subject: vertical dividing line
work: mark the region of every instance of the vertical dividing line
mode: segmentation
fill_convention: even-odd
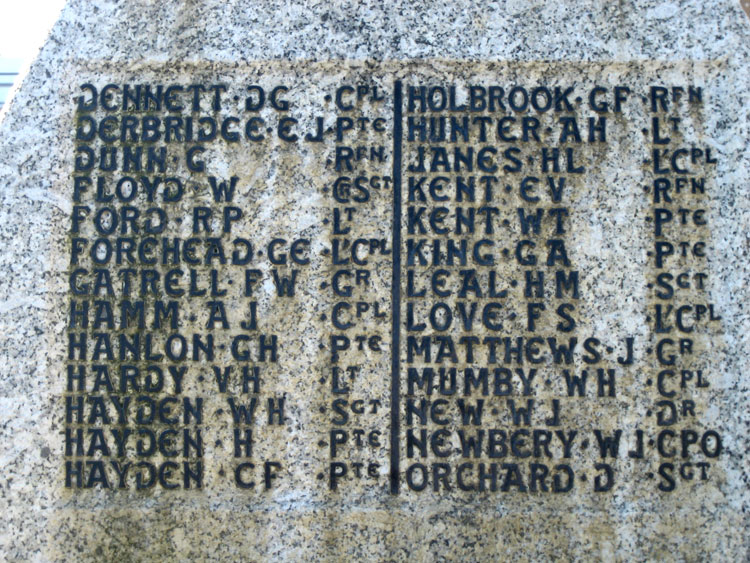
[[[400,329],[401,295],[401,179],[402,153],[402,83],[398,79],[394,84],[393,162],[392,183],[393,188],[392,259],[392,341],[391,352],[392,356],[391,371],[391,415],[390,438],[390,492],[395,495],[399,492],[400,446],[399,440],[400,432]]]

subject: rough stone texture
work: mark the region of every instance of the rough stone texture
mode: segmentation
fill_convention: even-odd
[[[744,560],[748,555],[747,373],[750,368],[748,238],[750,223],[749,179],[748,20],[737,1],[673,2],[431,2],[283,2],[138,2],[70,2],[7,109],[0,127],[0,176],[2,183],[0,326],[4,344],[0,355],[1,468],[0,503],[6,522],[0,533],[0,550],[5,560],[410,560],[587,559]],[[323,163],[333,156],[333,142],[289,147],[276,139],[260,145],[211,143],[205,156],[211,174],[240,176],[239,199],[247,214],[236,227],[263,248],[273,238],[311,238],[311,265],[302,269],[296,299],[275,299],[269,262],[261,256],[251,265],[263,273],[257,296],[262,333],[280,334],[282,352],[278,365],[269,366],[261,400],[286,394],[288,423],[275,429],[259,422],[256,459],[279,459],[285,464],[279,484],[268,492],[239,490],[220,471],[232,472],[231,424],[224,395],[217,393],[208,365],[191,366],[184,394],[206,398],[205,478],[203,490],[75,491],[64,488],[64,402],[76,99],[81,83],[228,83],[238,95],[243,84],[292,84],[293,114],[303,132],[313,128],[315,115],[334,115],[326,96],[342,84],[376,83],[388,96],[381,105],[363,103],[363,113],[391,118],[393,80],[416,84],[574,85],[581,96],[595,85],[626,85],[643,94],[651,84],[689,84],[703,86],[706,104],[698,111],[680,109],[686,143],[711,147],[719,163],[707,172],[707,194],[690,203],[708,209],[709,228],[680,231],[710,242],[708,293],[689,297],[714,303],[723,320],[696,338],[695,366],[710,373],[711,388],[687,396],[697,403],[695,429],[720,431],[724,447],[707,482],[683,482],[670,494],[656,489],[657,455],[641,462],[627,457],[637,426],[653,437],[659,429],[646,413],[660,397],[643,382],[659,370],[646,349],[658,340],[648,316],[656,300],[645,284],[653,278],[653,227],[644,223],[653,203],[639,188],[652,178],[647,165],[651,146],[640,130],[651,120],[645,104],[636,103],[611,120],[607,148],[583,147],[587,173],[571,184],[568,250],[583,279],[576,334],[581,340],[595,334],[614,347],[600,366],[615,367],[625,336],[635,336],[636,364],[621,371],[617,399],[563,401],[564,427],[584,430],[593,442],[569,463],[590,481],[568,494],[433,492],[388,494],[388,414],[370,416],[362,426],[383,430],[383,444],[364,457],[381,462],[376,484],[351,482],[334,492],[317,475],[329,464],[328,448],[316,445],[333,428],[330,411],[317,412],[334,397],[317,379],[330,369],[328,339],[334,331],[319,315],[329,313],[336,298],[319,285],[331,276],[331,226],[323,223],[333,204],[323,191],[338,175]],[[594,493],[593,427],[627,434],[615,466],[622,478],[612,492]],[[360,396],[379,399],[390,410],[390,353],[366,354],[368,370],[356,384]],[[369,238],[391,237],[391,194],[380,191],[355,226]],[[389,309],[391,257],[374,258],[372,296]],[[167,209],[171,218],[188,217],[193,207],[211,202],[205,177],[200,177],[201,188]],[[387,164],[364,163],[367,174],[388,173],[392,155],[389,129],[369,140],[389,147]],[[390,319],[369,322],[367,330],[390,341]],[[539,402],[564,395],[559,373],[554,389],[536,389]],[[521,201],[515,190],[503,204],[503,216],[512,219]],[[497,268],[502,279],[520,278],[523,268],[507,262]],[[239,292],[243,271],[227,268],[221,278]],[[206,310],[185,310],[197,318],[180,332],[205,326]],[[188,221],[170,224],[171,236],[190,237]],[[523,335],[523,317],[508,323],[510,335]],[[169,173],[189,177],[183,161],[169,164]],[[228,312],[233,325],[245,318],[239,306]],[[404,143],[404,163],[414,160],[414,146]],[[521,238],[516,222],[503,236]],[[261,115],[275,124],[276,113],[264,110]],[[229,102],[224,115],[240,111]],[[558,333],[545,324],[543,337]],[[521,301],[520,285],[510,295]],[[349,450],[346,460],[361,459]]]

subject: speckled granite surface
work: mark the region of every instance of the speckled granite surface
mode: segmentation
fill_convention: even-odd
[[[386,560],[745,560],[748,555],[748,236],[749,20],[737,1],[675,2],[328,2],[70,2],[0,123],[1,216],[0,503],[5,519],[0,539],[3,560],[60,561],[97,560]],[[122,102],[125,85],[180,86],[155,109]],[[217,201],[211,185],[237,178],[231,202]],[[120,354],[122,337],[141,337],[139,360]],[[144,323],[122,314],[121,300],[144,304]],[[162,239],[198,242],[173,259]],[[433,390],[418,384],[426,366],[436,372]],[[589,377],[585,396],[577,396],[571,376]],[[108,172],[102,148],[114,148],[118,164]],[[84,333],[88,341],[86,359],[71,344]],[[70,310],[87,302],[86,327]],[[283,280],[294,277],[295,294],[283,296]],[[392,354],[395,293],[398,356]],[[478,426],[464,408],[484,409]],[[247,421],[236,409],[257,402]],[[607,436],[621,440],[615,449],[602,446]],[[85,384],[68,374],[86,368]],[[575,347],[570,362],[557,345]],[[532,407],[528,425],[517,410]],[[111,285],[94,271],[112,271]],[[283,421],[273,417],[283,399]],[[467,440],[481,440],[477,455]],[[460,241],[470,249],[462,263]]]

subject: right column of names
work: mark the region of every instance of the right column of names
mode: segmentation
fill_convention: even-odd
[[[651,480],[660,491],[672,491],[679,481],[708,480],[711,459],[722,453],[720,433],[700,426],[708,379],[704,353],[712,347],[711,328],[721,317],[707,298],[709,225],[705,170],[717,162],[709,148],[689,137],[701,128],[702,89],[688,86],[681,88],[567,84],[498,86],[425,82],[403,84],[403,142],[400,379],[402,491],[560,493],[580,490],[603,493],[632,478]],[[630,245],[627,235],[648,238],[648,309],[635,333],[622,334],[585,315],[614,306],[586,293],[594,278],[633,265],[609,263],[592,235],[582,244],[581,232],[603,232],[586,206],[597,204],[619,214],[624,205],[601,168],[606,158],[627,159],[611,141],[641,127],[640,118],[646,119],[643,170],[648,179],[644,192],[654,197],[643,226],[633,226],[616,244]],[[623,301],[638,289],[636,278],[632,288],[620,286]],[[594,255],[600,264],[595,273],[587,270]]]

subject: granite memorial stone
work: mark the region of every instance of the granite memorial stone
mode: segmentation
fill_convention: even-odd
[[[385,2],[70,1],[67,7],[5,112],[0,129],[2,394],[0,505],[6,521],[0,534],[2,559],[39,561],[266,560],[745,560],[748,556],[748,430],[750,190],[749,20],[739,1]]]

